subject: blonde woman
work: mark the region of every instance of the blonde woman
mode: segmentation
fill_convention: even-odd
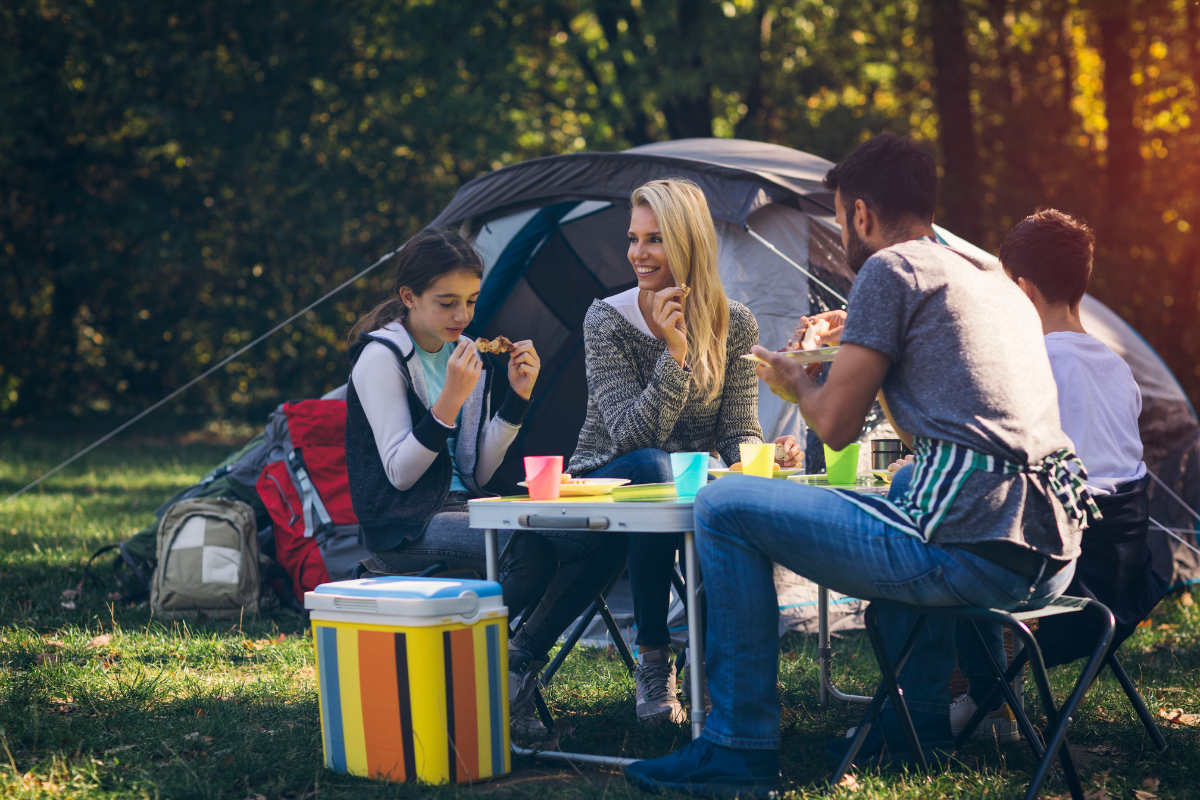
[[[649,182],[632,192],[628,258],[639,283],[633,289],[592,304],[585,318],[584,334],[589,400],[586,418],[569,469],[576,476],[630,478],[635,484],[672,481],[669,452],[718,452],[728,465],[739,461],[739,444],[763,441],[757,417],[758,386],[752,363],[739,357],[759,341],[756,322],[747,308],[725,296],[718,274],[716,233],[703,192],[689,180],[664,179]],[[634,601],[639,654],[636,672],[638,720],[684,722],[685,716],[675,691],[676,678],[667,625],[671,571],[674,567],[678,537],[664,534],[631,536],[628,565]],[[798,464],[803,454],[792,436],[777,440],[785,446],[787,466]]]

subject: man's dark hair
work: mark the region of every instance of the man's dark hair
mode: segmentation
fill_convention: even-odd
[[[937,170],[932,156],[921,146],[909,138],[901,138],[891,134],[881,134],[858,146],[839,164],[833,167],[824,178],[824,187],[833,192],[840,190],[843,204],[848,214],[852,215],[855,201],[860,199],[877,214],[885,228],[913,215],[923,221],[932,221],[936,207],[937,189]]]
[[[1000,262],[1014,280],[1023,278],[1035,285],[1047,303],[1074,306],[1080,302],[1086,291],[1092,267],[1094,236],[1087,224],[1055,209],[1045,209],[1037,212],[1016,225],[1006,238],[1000,250]]]

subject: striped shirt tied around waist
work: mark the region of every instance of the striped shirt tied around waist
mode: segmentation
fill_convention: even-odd
[[[1062,503],[1067,516],[1081,525],[1087,524],[1089,515],[1093,521],[1101,521],[1102,515],[1086,487],[1087,473],[1082,461],[1072,452],[1064,448],[1031,465],[1017,463],[978,452],[954,443],[926,438],[915,438],[914,443],[914,471],[908,489],[897,503],[880,496],[835,489],[843,496],[879,520],[925,542],[930,540],[964,482],[976,470],[1005,475],[1026,474],[1033,476]]]

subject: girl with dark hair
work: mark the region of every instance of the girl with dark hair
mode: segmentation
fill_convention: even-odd
[[[481,285],[482,261],[469,243],[452,230],[426,230],[411,238],[397,257],[389,297],[360,319],[349,353],[353,367],[347,390],[346,458],[352,500],[374,571],[393,574],[414,573],[442,560],[452,567],[485,572],[484,536],[468,526],[467,500],[489,495],[484,489],[519,431],[541,365],[531,340],[516,342],[507,364],[508,395],[498,411],[491,415],[488,403],[497,368],[481,358],[470,338],[461,335],[472,319]],[[583,531],[500,532],[500,581],[511,618],[536,603],[509,645],[510,719],[514,739],[529,741],[547,736],[532,701],[538,673],[556,639],[623,567],[628,544],[624,536]]]

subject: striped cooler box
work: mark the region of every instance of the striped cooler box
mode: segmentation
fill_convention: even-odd
[[[477,781],[510,772],[507,667],[507,611],[497,582],[394,576],[326,583],[305,594],[305,607],[310,611],[316,654],[325,765],[335,771],[377,779],[438,784]]]

